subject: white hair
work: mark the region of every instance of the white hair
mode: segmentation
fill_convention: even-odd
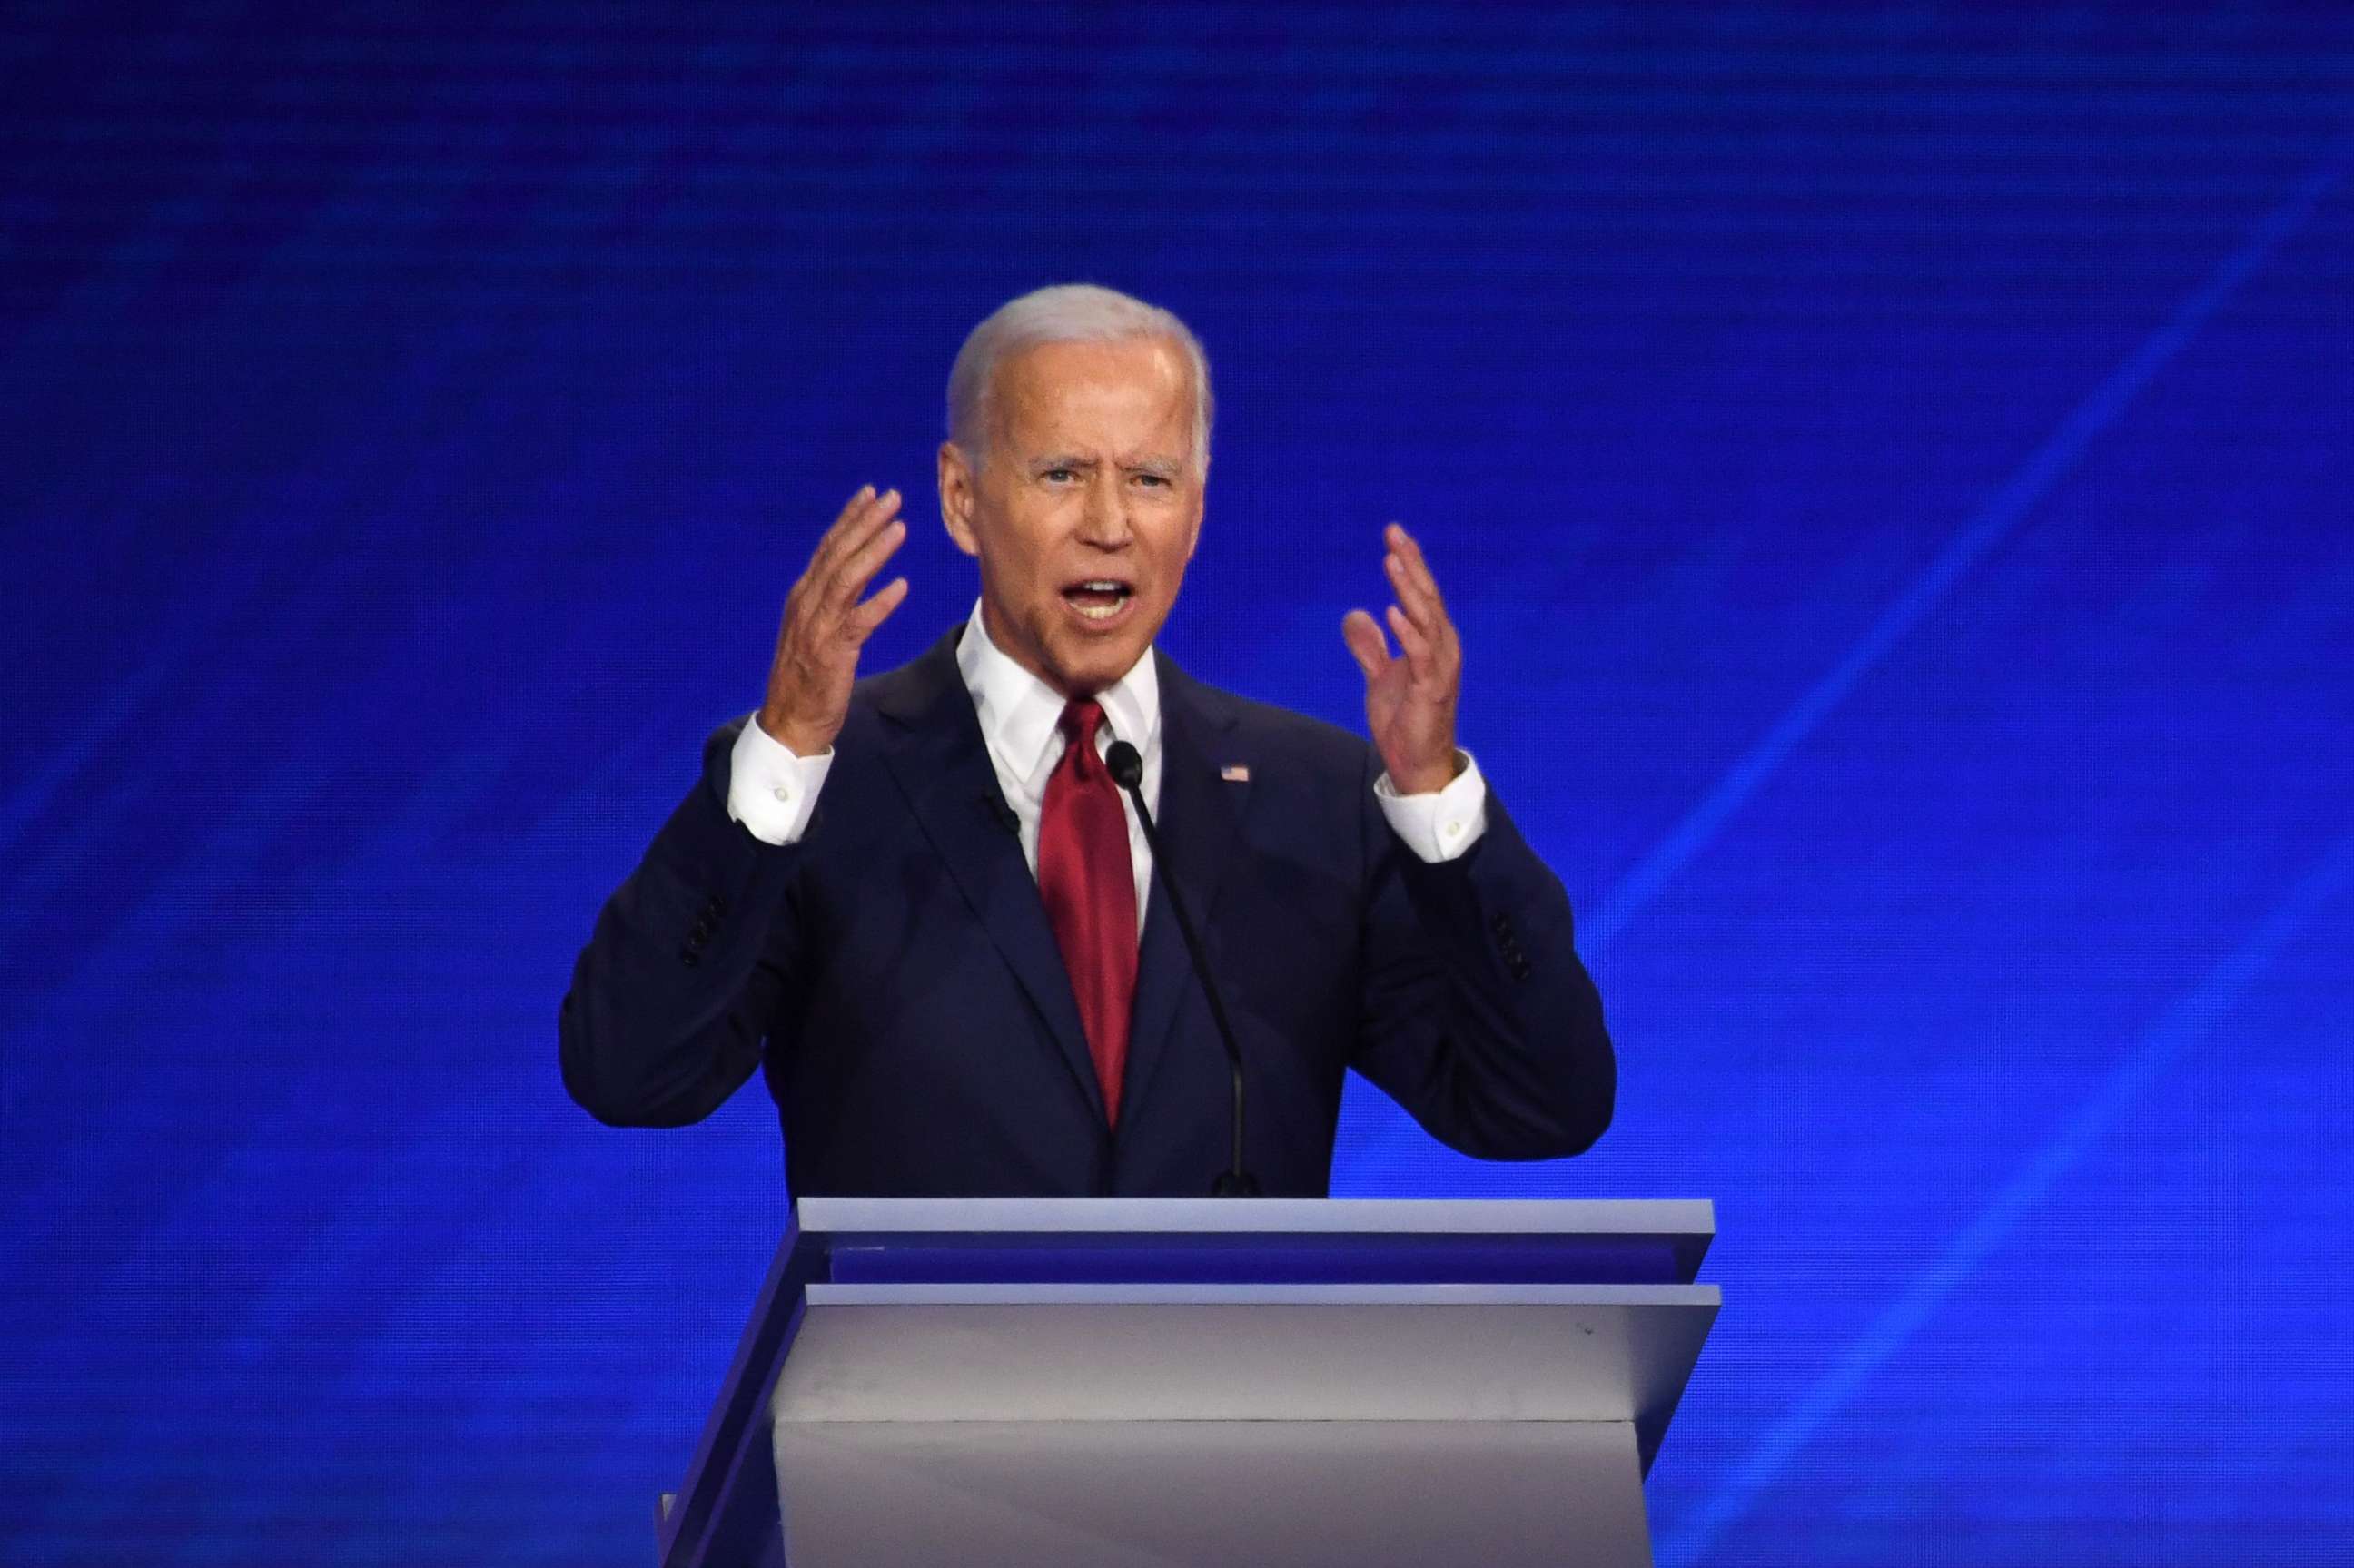
[[[1139,338],[1166,338],[1179,345],[1191,367],[1194,401],[1193,434],[1195,461],[1207,470],[1213,403],[1206,356],[1196,336],[1176,314],[1114,290],[1092,284],[1076,283],[1044,287],[1006,302],[971,330],[955,358],[947,387],[948,436],[978,471],[988,440],[995,378],[1000,366],[1010,357],[1043,344],[1074,342],[1118,342]]]

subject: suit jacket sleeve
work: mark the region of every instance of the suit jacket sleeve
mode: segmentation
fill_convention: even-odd
[[[705,744],[703,775],[669,818],[631,874],[607,901],[577,965],[559,1014],[559,1051],[564,1083],[572,1098],[601,1121],[616,1126],[676,1126],[700,1120],[716,1108],[760,1065],[763,1038],[790,986],[799,936],[791,893],[801,847],[765,845],[726,814],[729,759],[740,721],[722,726]]]
[[[1470,851],[1451,862],[1426,863],[1396,839],[1373,800],[1370,773],[1363,792],[1365,847],[1371,870],[1363,938],[1364,957],[1358,1070],[1398,1101],[1430,1134],[1459,1151],[1489,1159],[1549,1159],[1584,1151],[1607,1128],[1615,1105],[1616,1065],[1596,988],[1575,950],[1571,908],[1560,882],[1521,836],[1490,783],[1486,832]]]

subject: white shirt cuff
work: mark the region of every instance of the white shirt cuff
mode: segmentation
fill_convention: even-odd
[[[1439,863],[1459,857],[1476,844],[1485,832],[1487,789],[1475,759],[1460,751],[1464,763],[1463,770],[1438,792],[1400,796],[1385,771],[1375,782],[1374,792],[1390,827],[1424,863]]]
[[[756,717],[746,721],[731,753],[727,809],[729,816],[761,842],[780,846],[796,842],[805,832],[834,754],[831,747],[814,758],[803,758],[763,731]]]

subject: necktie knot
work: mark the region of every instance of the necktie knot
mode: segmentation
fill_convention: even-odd
[[[1058,724],[1073,758],[1073,769],[1084,777],[1093,771],[1099,760],[1094,743],[1106,717],[1100,704],[1092,698],[1067,703]]]

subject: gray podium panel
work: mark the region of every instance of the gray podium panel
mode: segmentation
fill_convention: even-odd
[[[811,1286],[796,1345],[778,1381],[770,1412],[774,1420],[1473,1420],[1637,1421],[1670,1411],[1721,1302],[1716,1286]]]
[[[1663,1425],[1720,1304],[1712,1286],[814,1286],[770,1407],[787,1556],[797,1568],[944,1560],[1039,1564],[1252,1562],[1283,1563],[1648,1563],[1638,1430]]]
[[[794,1568],[879,1564],[1023,1564],[1026,1568],[1199,1568],[1210,1564],[1257,1564],[1298,1568],[1522,1568],[1649,1563],[1642,1494],[1628,1426],[1617,1423],[1237,1422],[780,1422],[775,1437],[789,1558]]]
[[[1707,1202],[1534,1202],[811,1199],[799,1204],[677,1495],[664,1499],[658,1532],[664,1568],[726,1568],[789,1560],[798,1568],[914,1563],[1642,1563],[1649,1561],[1641,1486],[1720,1304],[1716,1287],[1693,1283],[1715,1227]]]

